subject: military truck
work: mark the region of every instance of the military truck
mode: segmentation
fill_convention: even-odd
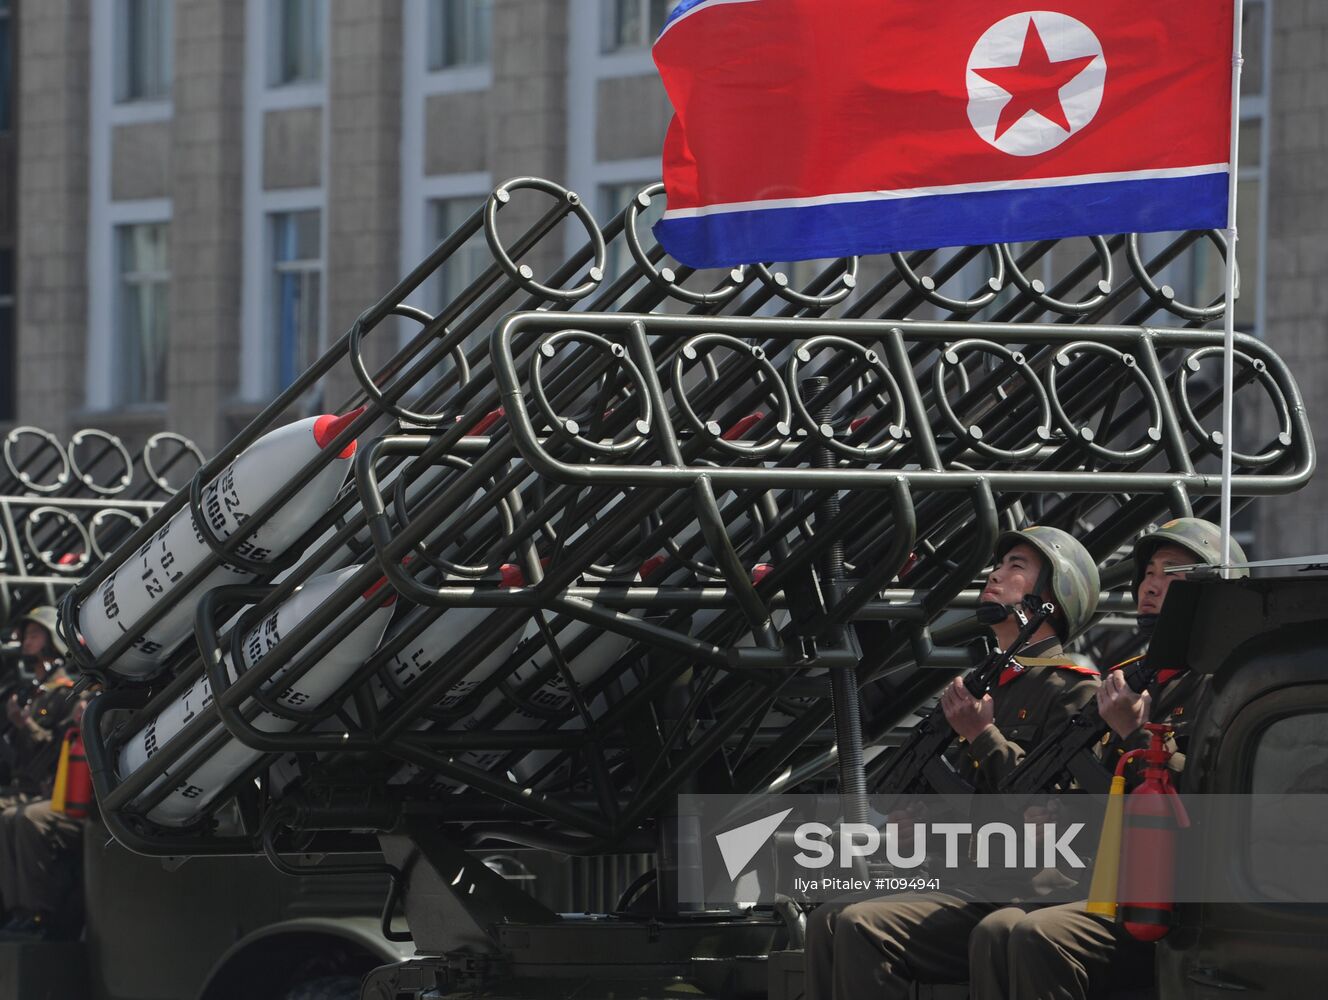
[[[1110,237],[696,273],[669,260],[643,229],[663,190],[652,184],[602,227],[575,193],[536,177],[501,183],[483,205],[61,601],[61,630],[85,676],[103,685],[84,716],[86,747],[104,828],[130,852],[199,866],[261,855],[290,878],[383,880],[383,930],[410,935],[411,958],[396,963],[372,948],[331,973],[279,942],[259,954],[241,995],[424,998],[479,992],[495,996],[787,996],[796,991],[803,916],[792,902],[710,911],[688,906],[681,793],[838,789],[848,802],[868,791],[866,758],[897,743],[928,699],[971,658],[980,578],[1000,530],[1038,522],[1071,530],[1101,565],[1107,622],[1080,642],[1081,653],[1111,663],[1131,645],[1128,544],[1151,523],[1184,513],[1213,517],[1218,502],[1220,302],[1182,302],[1166,277],[1226,253],[1221,233]],[[1314,471],[1314,449],[1295,376],[1265,343],[1240,335],[1235,356],[1239,409],[1233,488],[1238,506],[1301,487]],[[1311,918],[1196,907],[1160,954],[1159,995],[1185,998],[1262,980],[1254,954],[1226,943],[1257,923],[1290,950],[1317,928]],[[1247,686],[1250,672],[1196,655],[1222,687],[1200,780],[1225,788],[1261,730],[1239,713],[1281,693]],[[492,263],[435,314],[415,304],[431,274],[482,239]],[[546,890],[567,858],[577,859],[594,907]],[[350,380],[350,397],[291,424],[291,413]],[[1214,584],[1214,602],[1242,600],[1261,584]]]

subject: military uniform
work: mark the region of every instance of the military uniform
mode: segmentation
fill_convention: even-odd
[[[967,979],[962,941],[997,904],[976,902],[942,894],[897,896],[849,904],[825,904],[809,916],[805,956],[807,1000],[821,1000],[869,997],[878,1000],[912,997],[912,982],[954,983]],[[1075,713],[1095,695],[1098,671],[1063,660],[1059,639],[1052,638],[1030,648],[1028,657],[1017,657],[992,689],[993,723],[970,744],[961,744],[957,756],[960,773],[968,777],[979,791],[992,791],[1028,750]]]
[[[71,724],[75,706],[70,697],[72,682],[57,663],[42,683],[38,684],[21,723],[14,725],[6,738],[12,765],[13,784],[0,795],[0,904],[11,908],[18,894],[18,874],[16,826],[25,806],[51,795],[65,729]]]
[[[1083,901],[1028,912],[1009,907],[987,916],[970,938],[969,962],[975,973],[969,989],[972,1000],[1040,1000],[1044,998],[1067,1000],[1100,996],[1113,987],[1150,981],[1153,969],[1153,946],[1136,941],[1111,920],[1085,912]],[[1149,721],[1166,724],[1174,730],[1168,740],[1174,771],[1182,768],[1192,722],[1206,703],[1210,694],[1207,676],[1165,669],[1158,672]],[[1172,520],[1140,538],[1134,547],[1134,592],[1140,596],[1148,564],[1159,548],[1172,545],[1193,555],[1197,563],[1220,566],[1221,532],[1217,525],[1197,518],[1185,517]],[[1098,753],[1112,772],[1123,753],[1149,746],[1149,735],[1142,729],[1123,740],[1109,731]],[[1127,785],[1140,779],[1139,764],[1127,765]],[[1232,562],[1240,564],[1247,560],[1239,545],[1232,541]],[[1245,576],[1248,571],[1235,569],[1234,576]]]
[[[1135,940],[1110,918],[1085,912],[1083,900],[1028,911],[1020,907],[1005,907],[984,918],[969,938],[970,1000],[1078,1000],[1103,995],[1111,989],[1147,984],[1153,972],[1153,945]],[[1168,743],[1175,752],[1170,765],[1177,771],[1182,767],[1192,721],[1209,696],[1208,676],[1164,669],[1156,677],[1161,685],[1149,719],[1173,727]],[[1105,766],[1113,771],[1122,754],[1149,746],[1149,735],[1142,729],[1125,739],[1109,731],[1097,750]],[[1126,767],[1127,785],[1134,785],[1141,777],[1136,762]],[[1111,669],[1117,670],[1129,665],[1133,659]]]

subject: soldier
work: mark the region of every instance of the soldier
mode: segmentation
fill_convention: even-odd
[[[1096,609],[1100,581],[1095,562],[1079,542],[1057,528],[1037,526],[1002,534],[997,543],[996,562],[981,596],[982,601],[1011,606],[1031,593],[1053,602],[1057,613],[1034,633],[1024,651],[982,699],[973,698],[957,677],[943,692],[940,700],[947,720],[961,739],[960,768],[980,791],[991,791],[1045,733],[1073,715],[1092,697],[1097,685],[1097,670],[1069,662],[1061,648],[1088,625]],[[898,896],[844,905],[826,904],[809,918],[805,954],[806,1000],[855,1000],[868,996],[881,1000],[912,997],[911,982],[959,982],[968,977],[963,961],[965,941],[974,927],[995,905],[934,894],[910,897]],[[1010,618],[992,627],[998,644],[1006,646],[1018,632],[1018,621]]]
[[[83,820],[65,813],[68,803],[62,809],[49,799],[27,803],[15,812],[0,834],[3,863],[14,862],[4,879],[11,919],[0,932],[0,941],[19,942],[74,938],[81,922],[78,891],[81,887]],[[79,725],[86,701],[80,699],[75,704],[71,724]]]
[[[968,942],[972,1000],[1078,1000],[1104,992],[1111,983],[1148,982],[1153,971],[1153,946],[1135,940],[1108,918],[1085,912],[1083,900],[1028,912],[1018,907],[1006,907],[983,919]],[[1101,749],[1104,765],[1113,770],[1124,752],[1148,746],[1145,721],[1161,722],[1172,728],[1172,749],[1185,750],[1191,722],[1208,696],[1207,676],[1167,668],[1158,672],[1155,682],[1160,691],[1155,702],[1149,690],[1137,695],[1126,683],[1121,669],[1127,661],[1109,671],[1097,693],[1100,715],[1111,729]],[[1186,575],[1166,570],[1193,564],[1220,565],[1220,529],[1209,521],[1184,516],[1140,537],[1134,548],[1134,583],[1141,629],[1150,632],[1172,583]],[[1232,561],[1243,564],[1246,556],[1233,539]],[[1171,766],[1179,771],[1184,761],[1183,751],[1173,755]]]
[[[53,607],[39,607],[20,617],[22,654],[33,666],[34,676],[29,690],[11,695],[5,707],[10,728],[4,739],[3,745],[11,763],[11,785],[0,793],[0,902],[10,906],[17,895],[14,826],[25,805],[50,796],[65,730],[72,721],[75,705],[70,696],[73,684],[64,671],[62,658],[66,650],[56,627],[56,613]]]

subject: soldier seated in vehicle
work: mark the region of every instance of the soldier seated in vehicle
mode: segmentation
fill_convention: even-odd
[[[62,666],[66,649],[56,627],[56,609],[45,605],[29,612],[15,621],[20,630],[20,655],[32,672],[32,679],[11,694],[5,706],[7,727],[0,746],[10,765],[11,784],[0,792],[0,901],[7,908],[18,895],[14,826],[26,806],[51,796],[64,733],[73,722],[77,704],[70,696],[73,683]]]
[[[66,773],[63,788],[57,791],[58,800],[46,799],[26,804],[0,832],[0,845],[14,862],[5,884],[13,886],[13,895],[6,897],[11,919],[0,932],[0,941],[19,942],[73,938],[82,924],[81,902],[82,846],[87,810],[93,807],[93,802],[74,802],[68,793],[69,781]],[[86,701],[80,698],[75,704],[71,725],[79,725]]]
[[[941,703],[947,720],[960,738],[962,769],[979,791],[992,792],[1029,749],[1088,702],[1098,686],[1097,670],[1071,662],[1061,648],[1086,627],[1096,611],[1099,583],[1096,563],[1080,543],[1059,529],[1036,526],[1000,536],[982,600],[1007,606],[1017,604],[1030,592],[1054,604],[1057,612],[1034,633],[1024,652],[981,700],[972,697],[958,677],[942,692]],[[863,997],[890,1000],[912,997],[912,982],[955,983],[968,978],[963,956],[969,932],[998,905],[939,894],[896,896],[845,905],[826,904],[809,917],[804,961],[807,1000],[858,1000]],[[1020,630],[1017,622],[1011,618],[992,626],[997,643],[1005,648]]]
[[[980,923],[969,940],[970,1000],[1038,1000],[1044,998],[1079,1000],[1102,995],[1110,986],[1150,982],[1153,968],[1153,946],[1135,940],[1108,917],[1085,912],[1083,901],[1031,910],[1012,906],[994,912]],[[1191,723],[1209,697],[1208,676],[1177,669],[1162,669],[1156,677],[1157,698],[1147,690],[1137,694],[1126,684],[1122,669],[1128,661],[1109,670],[1096,694],[1101,716],[1111,729],[1099,750],[1105,767],[1113,769],[1126,751],[1148,747],[1144,722],[1164,723],[1172,729],[1172,769],[1182,769]],[[1176,519],[1141,537],[1134,546],[1134,584],[1141,628],[1150,632],[1172,583],[1186,575],[1167,570],[1197,563],[1220,566],[1220,528],[1208,521],[1187,517]],[[1244,551],[1232,540],[1232,562],[1245,563]],[[1235,570],[1233,576],[1247,576],[1246,570]]]

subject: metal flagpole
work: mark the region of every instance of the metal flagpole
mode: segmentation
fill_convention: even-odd
[[[1238,237],[1236,221],[1238,178],[1240,84],[1243,61],[1242,42],[1243,0],[1234,0],[1233,22],[1228,218],[1225,275],[1221,478],[1220,510],[1222,577],[1230,578],[1231,548],[1231,514],[1233,459],[1234,333],[1234,318],[1236,278],[1236,253]]]

